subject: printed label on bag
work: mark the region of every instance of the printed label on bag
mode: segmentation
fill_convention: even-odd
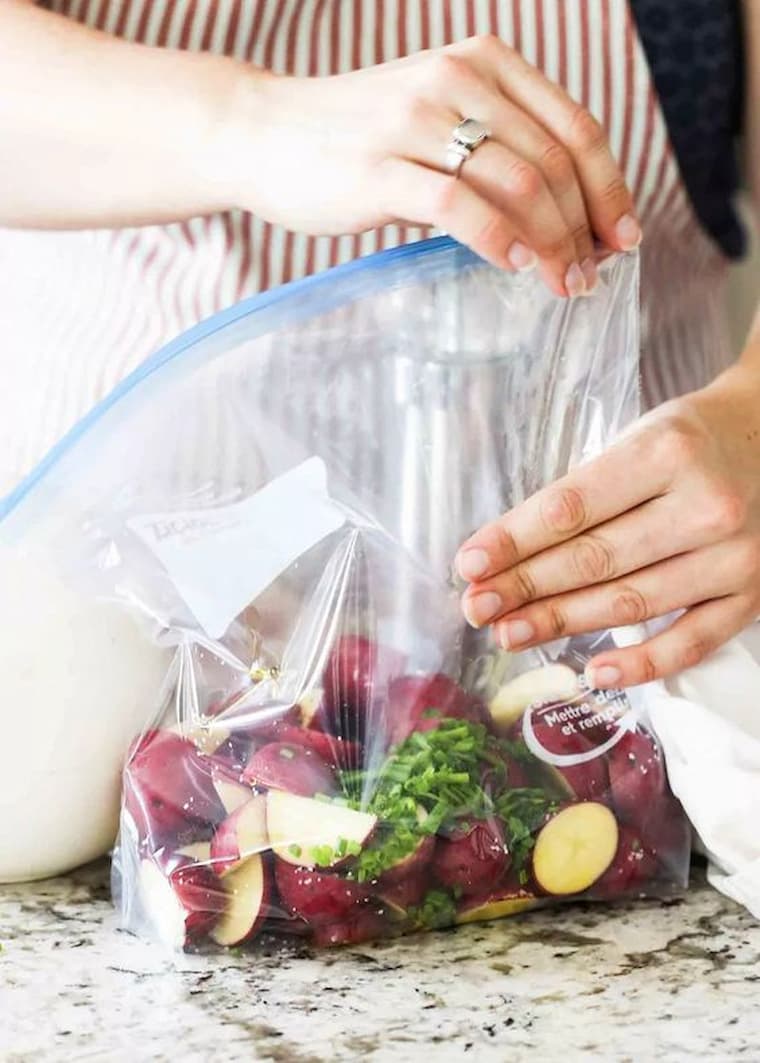
[[[527,708],[522,718],[522,731],[525,742],[531,753],[544,762],[557,767],[569,767],[585,763],[605,754],[621,740],[626,732],[636,730],[638,717],[623,691],[586,691],[566,703],[542,703]]]
[[[129,526],[163,564],[180,595],[206,633],[213,638],[221,637],[235,618],[280,575],[302,555],[345,523],[344,513],[328,495],[326,466],[321,458],[313,457],[270,482],[249,498],[223,507],[142,516],[129,521]]]

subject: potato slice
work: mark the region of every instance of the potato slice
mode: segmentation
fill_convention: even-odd
[[[509,893],[502,896],[496,894],[487,898],[472,899],[469,904],[463,906],[459,909],[456,919],[458,924],[495,920],[517,914],[535,907],[537,903],[536,898],[526,892],[521,893]]]
[[[560,664],[551,664],[524,672],[508,682],[500,688],[490,703],[489,708],[494,728],[501,734],[508,734],[513,726],[521,717],[527,708],[538,703],[550,701],[569,701],[579,694],[578,677],[570,667]]]
[[[267,795],[266,817],[269,840],[272,849],[282,861],[298,866],[313,866],[318,862],[319,850],[327,850],[322,866],[336,868],[351,860],[370,840],[377,825],[377,816],[344,807],[290,793],[272,790]]]
[[[570,895],[585,891],[604,874],[614,859],[618,847],[619,833],[617,822],[613,814],[606,806],[596,802],[583,802],[565,806],[552,817],[539,832],[533,852],[533,873],[536,883],[543,892],[554,895]]]

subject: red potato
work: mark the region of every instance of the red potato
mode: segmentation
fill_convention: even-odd
[[[165,844],[198,839],[199,833],[209,836],[214,826],[225,817],[225,809],[215,786],[217,764],[212,758],[202,755],[192,742],[169,731],[154,730],[146,733],[134,749],[127,763],[124,776],[124,799],[126,808],[135,823],[141,840],[149,840],[153,849]]]
[[[222,770],[212,769],[214,786],[218,796],[228,816],[250,800],[253,792],[250,786],[238,781],[226,774],[226,764]]]
[[[643,844],[656,860],[660,869],[675,885],[686,886],[688,879],[692,834],[691,826],[678,799],[666,792],[649,810],[649,814],[642,821],[639,831]]]
[[[323,706],[324,728],[347,739],[363,739],[368,714],[372,706],[385,700],[389,681],[403,670],[406,658],[400,652],[362,636],[346,635],[338,639],[328,659],[323,676]]]
[[[426,871],[435,850],[435,835],[423,835],[418,839],[414,848],[381,873],[378,882],[383,887],[389,887],[410,879],[420,880],[426,876]],[[423,826],[429,815],[423,806],[418,805],[416,811],[416,817],[419,824]]]
[[[344,770],[358,768],[361,763],[361,745],[357,742],[346,740],[326,732],[293,726],[284,726],[281,731],[280,740],[293,745],[299,745],[310,750],[319,756],[332,767]]]
[[[424,870],[422,873],[411,875],[392,884],[380,883],[376,888],[376,895],[383,909],[387,909],[389,916],[395,919],[401,919],[406,918],[409,909],[421,905],[429,889],[429,879],[427,874]]]
[[[536,906],[538,902],[536,897],[527,891],[511,886],[495,890],[489,893],[464,898],[458,907],[456,920],[458,924],[486,921],[502,918],[517,914]]]
[[[331,873],[318,872],[311,868],[299,867],[280,859],[275,859],[275,878],[281,902],[285,909],[314,926],[321,924],[332,924],[350,918],[357,909],[370,903],[370,892],[366,886]]]
[[[567,805],[551,816],[538,833],[532,856],[533,878],[540,891],[545,894],[565,896],[583,892],[599,880],[613,862],[618,847],[619,837],[618,824],[613,814],[606,806],[596,802],[581,802]]]
[[[388,743],[392,746],[402,743],[415,731],[422,732],[438,728],[441,718],[454,718],[467,720],[471,722],[483,722],[483,708],[480,701],[467,693],[451,678],[442,674],[420,676],[401,676],[391,682],[386,710],[386,726]]]
[[[251,797],[249,792],[249,799],[245,804],[239,807],[220,824],[211,840],[210,855],[214,871],[220,876],[226,876],[244,860],[255,854],[267,851],[269,847],[266,818],[266,796],[262,793]]]
[[[313,944],[318,947],[332,947],[344,945],[354,945],[388,936],[390,928],[382,912],[367,908],[351,914],[339,922],[330,924],[319,924],[314,927],[312,938]]]
[[[494,795],[499,794],[511,789],[536,787],[536,775],[541,776],[542,769],[531,773],[528,765],[511,757],[505,753],[502,757],[504,767],[503,771],[499,769],[490,763],[484,766],[481,778],[481,785],[485,792]]]
[[[217,945],[231,947],[252,939],[261,928],[270,911],[271,893],[271,874],[267,863],[261,855],[257,854],[244,860],[226,875],[223,881],[225,904],[223,913],[208,935]]]
[[[185,845],[175,851],[176,855],[188,857],[198,863],[210,865],[211,855],[211,849],[210,842],[196,842]]]
[[[410,878],[417,879],[422,877],[433,856],[436,846],[436,838],[432,835],[427,835],[419,839],[414,849],[396,863],[383,872],[379,879],[382,886],[392,886]]]
[[[621,818],[635,825],[641,824],[655,804],[661,800],[667,789],[665,769],[659,746],[651,735],[642,731],[625,732],[621,739],[610,751],[607,758],[612,798],[615,809]]]
[[[525,710],[531,706],[547,702],[557,702],[564,703],[577,695],[579,690],[579,682],[577,674],[567,665],[559,664],[550,664],[521,673],[504,684],[497,692],[489,704],[488,709],[493,728],[499,735],[506,736],[510,734],[515,724],[520,721]]]
[[[647,883],[656,877],[658,869],[657,861],[651,853],[647,851],[637,833],[628,826],[621,826],[619,830],[619,842],[613,861],[607,870],[592,887],[593,895],[609,899],[634,893],[643,889]]]
[[[143,859],[140,864],[138,888],[142,906],[159,939],[174,950],[180,950],[197,942],[212,930],[226,908],[227,898],[220,881],[210,868],[185,855],[177,853],[162,854],[158,856]]]
[[[283,730],[298,723],[300,716],[299,707],[288,702],[246,706],[245,701],[239,697],[226,708],[223,716],[213,722],[211,733],[226,734],[214,750],[215,756],[226,764],[230,772],[240,775],[256,750],[265,744],[280,740]]]
[[[254,753],[243,770],[243,780],[250,785],[287,791],[294,794],[310,797],[318,793],[328,795],[336,793],[337,782],[334,772],[322,758],[300,745],[276,742],[263,746]]]
[[[533,784],[528,766],[522,762],[508,757],[506,761],[507,769],[507,788],[511,789],[522,788],[530,788]]]
[[[212,720],[205,723],[177,723],[170,725],[165,729],[194,743],[199,752],[210,756],[216,753],[231,738],[229,729],[217,721]]]
[[[333,869],[352,861],[354,855],[369,843],[377,827],[377,817],[339,805],[304,797],[286,792],[272,790],[267,794],[266,816],[269,845],[280,859],[295,866],[314,866],[317,862]],[[326,865],[319,860],[320,850],[326,850],[331,854]]]
[[[603,755],[593,757],[576,765],[560,766],[542,762],[543,769],[568,796],[583,801],[599,800],[608,794],[610,784],[606,760]],[[544,717],[538,716],[532,720],[534,734],[540,745],[550,753],[560,755],[580,755],[591,753],[595,747],[591,740],[581,733],[564,734],[562,726],[549,724]]]
[[[214,749],[213,754],[217,762],[222,765],[228,774],[235,778],[240,779],[243,771],[255,749],[255,742],[248,736],[242,733],[231,733]]]
[[[438,837],[431,867],[432,876],[443,886],[449,889],[459,889],[465,894],[479,893],[494,885],[506,873],[510,860],[501,826],[494,820],[464,822],[449,838]]]

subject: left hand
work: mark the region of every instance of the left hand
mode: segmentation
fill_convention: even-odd
[[[504,649],[520,650],[567,635],[634,624],[678,610],[686,611],[671,627],[642,644],[601,654],[588,663],[587,678],[595,688],[629,686],[670,675],[697,664],[760,614],[760,371],[739,364],[702,390],[670,402],[650,413],[602,456],[578,468],[471,536],[456,555],[459,574],[470,583],[462,599],[465,616],[475,627],[494,622],[496,638]]]

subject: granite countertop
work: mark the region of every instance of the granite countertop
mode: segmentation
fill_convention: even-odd
[[[370,1063],[465,1060],[506,1063],[589,1060],[725,1060],[760,1058],[760,927],[737,906],[708,888],[700,871],[686,899],[615,907],[580,905],[525,914],[512,920],[317,954],[301,943],[261,942],[255,952],[242,956],[182,957],[174,964],[158,949],[117,930],[109,899],[107,866],[102,862],[66,877],[32,885],[0,887],[0,1059],[4,1062],[101,1060],[113,1063],[180,1059],[185,1063],[268,1060],[290,1063],[360,1060]]]

